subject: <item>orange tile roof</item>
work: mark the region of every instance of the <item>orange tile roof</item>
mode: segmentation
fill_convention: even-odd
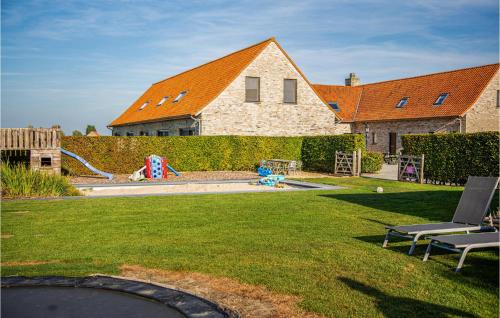
[[[314,85],[319,94],[327,101],[337,101],[341,110],[340,115],[346,122],[379,121],[461,116],[470,109],[499,69],[499,64],[486,65],[426,75],[355,86],[356,87],[328,85]],[[449,94],[442,105],[436,106],[432,105],[441,93]],[[408,97],[409,101],[404,107],[396,109],[396,105],[403,97]],[[360,94],[359,106],[353,107]]]
[[[348,121],[353,118],[360,100],[362,88],[358,86],[354,87],[334,85],[328,85],[312,84],[318,94],[328,103],[332,102],[336,102],[339,106],[339,110],[337,113],[338,117],[345,121]]]
[[[122,114],[112,122],[109,126],[117,126],[135,123],[154,121],[168,118],[193,116],[197,114],[223,91],[264,49],[271,42],[275,42],[274,37],[264,41],[202,65],[168,78],[154,84]],[[187,91],[187,94],[177,103],[172,102],[182,91]],[[166,95],[170,98],[160,106],[156,106]],[[141,110],[138,109],[147,101],[150,101],[148,105]]]

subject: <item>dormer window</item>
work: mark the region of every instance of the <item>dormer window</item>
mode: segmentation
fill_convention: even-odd
[[[156,107],[160,106],[168,100],[169,96],[166,96],[164,97],[160,100],[156,106],[158,106]]]
[[[439,96],[433,105],[439,106],[437,105],[442,105],[449,94],[448,93],[444,93],[440,95]]]
[[[178,102],[186,95],[187,91],[182,91],[173,101],[173,103],[177,103]]]
[[[328,102],[328,104],[334,111],[339,112],[340,110],[340,109],[337,102]]]
[[[396,106],[396,108],[402,108],[408,103],[409,97],[405,97],[403,98],[402,98]]]
[[[147,101],[141,105],[142,106],[138,109],[140,110],[144,109],[150,102],[150,100]]]

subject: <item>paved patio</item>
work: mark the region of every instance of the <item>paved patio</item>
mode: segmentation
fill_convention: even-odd
[[[398,167],[397,165],[393,165],[383,164],[381,171],[377,173],[370,173],[372,174],[366,173],[362,174],[363,177],[373,178],[389,180],[397,180],[397,171]]]

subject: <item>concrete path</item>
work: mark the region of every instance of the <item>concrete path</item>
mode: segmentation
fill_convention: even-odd
[[[377,173],[371,174],[367,174],[369,173],[362,174],[363,177],[374,178],[390,180],[397,180],[397,165],[393,165],[383,164],[381,171]]]

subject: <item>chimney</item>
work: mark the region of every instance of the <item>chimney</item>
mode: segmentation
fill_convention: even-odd
[[[356,86],[360,85],[360,80],[356,75],[355,73],[350,73],[348,78],[345,79],[345,86]]]

